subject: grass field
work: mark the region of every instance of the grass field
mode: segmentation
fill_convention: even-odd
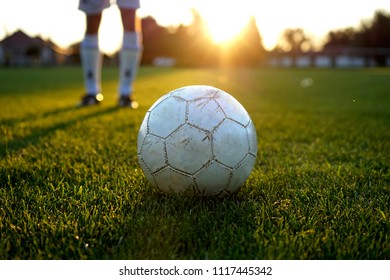
[[[75,105],[83,91],[80,68],[4,69],[0,70],[0,259],[390,259],[390,69],[340,70],[308,69],[277,70],[267,69],[250,70],[186,69],[141,68],[136,86],[140,108],[135,111],[115,108],[118,71],[114,68],[103,69],[104,104],[97,107],[76,109]],[[136,145],[138,129],[147,110],[159,96],[173,89],[190,84],[209,84],[227,91],[243,104],[251,116],[257,130],[259,151],[254,171],[237,194],[224,199],[201,199],[159,194],[146,180],[137,162]],[[302,81],[313,81],[305,87],[300,86]]]

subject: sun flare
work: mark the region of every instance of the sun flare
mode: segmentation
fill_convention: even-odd
[[[237,35],[239,35],[242,30],[244,26],[244,24],[239,24],[239,23],[227,18],[217,19],[214,18],[207,20],[207,25],[208,31],[213,40],[216,44],[221,44],[226,43],[233,40]]]
[[[218,1],[209,2],[205,5],[201,5],[197,7],[203,18],[205,19],[208,30],[209,33],[215,43],[220,44],[226,43],[234,39],[243,29],[248,22],[251,16],[251,12],[248,6],[243,6],[237,7],[237,5],[233,5],[232,2]]]

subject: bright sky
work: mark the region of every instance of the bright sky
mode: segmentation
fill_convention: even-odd
[[[259,30],[266,48],[270,49],[274,47],[283,31],[287,28],[303,28],[306,33],[319,42],[324,39],[328,31],[342,28],[359,26],[362,20],[371,19],[378,8],[390,13],[390,0],[329,0],[325,1],[305,0],[141,0],[140,16],[152,15],[161,25],[166,26],[170,25],[189,24],[192,18],[191,9],[194,8],[198,10],[209,24],[210,31],[214,36],[216,41],[222,41],[238,32],[251,16],[255,16]],[[0,0],[0,40],[19,29],[24,31],[31,36],[39,35],[46,39],[50,39],[61,47],[65,47],[82,40],[85,28],[85,16],[78,8],[78,0]],[[115,5],[104,12],[100,33],[101,49],[107,53],[113,53],[120,47],[122,28],[118,9]]]

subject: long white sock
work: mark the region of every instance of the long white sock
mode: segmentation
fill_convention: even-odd
[[[102,56],[99,49],[98,42],[98,35],[86,35],[83,40],[81,44],[80,53],[83,69],[85,89],[87,94],[95,95],[101,92],[101,76],[102,60]]]
[[[131,95],[134,89],[133,85],[137,72],[139,65],[141,53],[141,45],[139,35],[137,32],[124,32],[122,49],[120,50],[119,57],[120,68],[119,89],[119,95]]]

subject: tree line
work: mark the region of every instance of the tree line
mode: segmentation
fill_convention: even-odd
[[[239,35],[235,39],[228,43],[220,45],[213,43],[211,36],[207,31],[207,27],[205,22],[201,15],[194,11],[192,23],[188,26],[181,25],[173,30],[158,25],[153,17],[142,18],[143,45],[144,45],[142,64],[151,64],[154,58],[158,56],[175,58],[177,64],[181,66],[212,66],[218,65],[251,66],[256,65],[265,57],[265,52],[259,32],[254,18],[250,19],[245,27]]]
[[[374,15],[373,19],[366,22],[362,22],[360,27],[357,29],[351,28],[351,27],[335,31],[330,31],[328,34],[327,40],[324,46],[326,48],[334,46],[344,46],[360,48],[390,48],[390,15],[385,13],[384,11],[377,11]]]
[[[160,26],[154,18],[149,16],[141,20],[143,39],[143,49],[142,64],[153,64],[154,59],[158,57],[168,57],[175,60],[176,65],[196,67],[209,66],[232,66],[237,67],[258,66],[265,62],[269,54],[282,53],[289,54],[293,56],[307,52],[311,52],[315,50],[312,38],[301,28],[293,29],[287,29],[282,33],[280,42],[270,51],[265,50],[255,19],[251,18],[238,36],[233,40],[227,43],[219,44],[214,43],[211,36],[207,30],[207,24],[199,13],[193,10],[193,22],[189,25],[183,25],[173,28]],[[376,51],[385,50],[387,54],[390,49],[390,15],[384,11],[377,10],[371,19],[361,22],[360,26],[355,28],[351,27],[329,31],[320,49],[325,50],[351,48]],[[375,58],[379,65],[385,65],[387,57],[379,55]],[[74,56],[78,53],[79,44],[72,46]]]
[[[175,59],[177,65],[184,66],[216,66],[220,65],[239,66],[253,66],[261,64],[267,56],[268,52],[264,48],[261,35],[259,31],[254,18],[250,19],[245,27],[235,40],[221,45],[215,44],[207,31],[206,23],[200,14],[194,11],[192,23],[187,26],[181,25],[173,30],[159,25],[153,17],[142,18],[142,27],[144,46],[142,64],[151,64],[156,57],[169,57]],[[322,45],[322,49],[339,48],[390,48],[390,15],[378,9],[371,20],[362,22],[360,26],[356,28],[350,27],[338,30],[329,31]],[[286,29],[282,35],[281,41],[272,52],[279,52],[295,54],[314,50],[313,42],[303,29]]]

